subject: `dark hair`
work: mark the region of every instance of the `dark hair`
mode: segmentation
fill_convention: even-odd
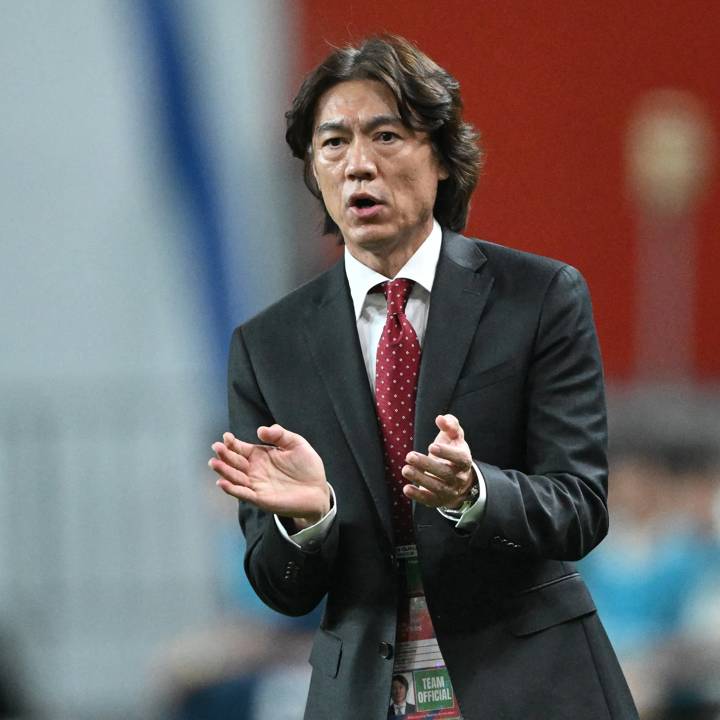
[[[427,132],[440,161],[448,173],[448,178],[439,182],[433,214],[440,224],[456,231],[462,230],[466,223],[471,195],[475,187],[481,166],[482,154],[478,144],[479,134],[474,127],[462,120],[462,103],[457,80],[412,44],[401,37],[384,35],[369,38],[358,47],[348,45],[334,51],[306,77],[286,116],[287,122],[286,139],[295,156],[303,160],[305,183],[314,196],[323,201],[312,171],[312,140],[317,102],[326,91],[338,83],[350,80],[371,79],[384,83],[395,96],[402,121],[414,130]],[[338,228],[325,209],[324,232],[339,233]]]
[[[409,689],[409,685],[408,681],[403,675],[399,674],[396,674],[392,676],[392,682],[396,682],[395,681],[399,682],[404,686],[406,691]]]

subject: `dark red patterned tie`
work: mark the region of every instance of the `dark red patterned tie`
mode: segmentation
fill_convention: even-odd
[[[384,447],[386,475],[391,488],[392,516],[397,545],[413,543],[413,533],[411,503],[403,494],[402,489],[406,482],[401,473],[407,453],[412,450],[417,385],[421,351],[416,333],[405,314],[405,307],[414,281],[404,279],[398,279],[381,284],[387,300],[387,319],[377,348],[376,369],[376,406]]]

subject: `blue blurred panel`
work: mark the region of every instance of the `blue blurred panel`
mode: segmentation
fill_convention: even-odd
[[[178,248],[178,252],[187,249],[196,262],[198,283],[207,305],[212,351],[218,370],[217,379],[224,378],[227,343],[234,324],[230,311],[230,303],[223,251],[224,241],[219,209],[218,180],[207,139],[210,134],[203,126],[198,108],[200,100],[193,90],[195,86],[184,40],[183,4],[162,0],[144,0],[140,3],[148,33],[149,47],[156,65],[158,100],[157,108],[171,160],[193,224],[194,248]]]

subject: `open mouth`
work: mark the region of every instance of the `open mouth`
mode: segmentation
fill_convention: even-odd
[[[353,200],[352,205],[354,207],[363,208],[367,208],[372,207],[378,204],[374,199],[370,198],[360,198]]]
[[[349,202],[349,207],[361,216],[368,216],[379,210],[382,204],[383,203],[371,195],[364,193],[358,193],[351,196]]]

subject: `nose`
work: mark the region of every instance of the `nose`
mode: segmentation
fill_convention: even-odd
[[[349,146],[347,151],[345,173],[347,179],[354,180],[366,180],[374,178],[377,173],[377,168],[370,144],[365,140],[361,138],[355,138]]]

